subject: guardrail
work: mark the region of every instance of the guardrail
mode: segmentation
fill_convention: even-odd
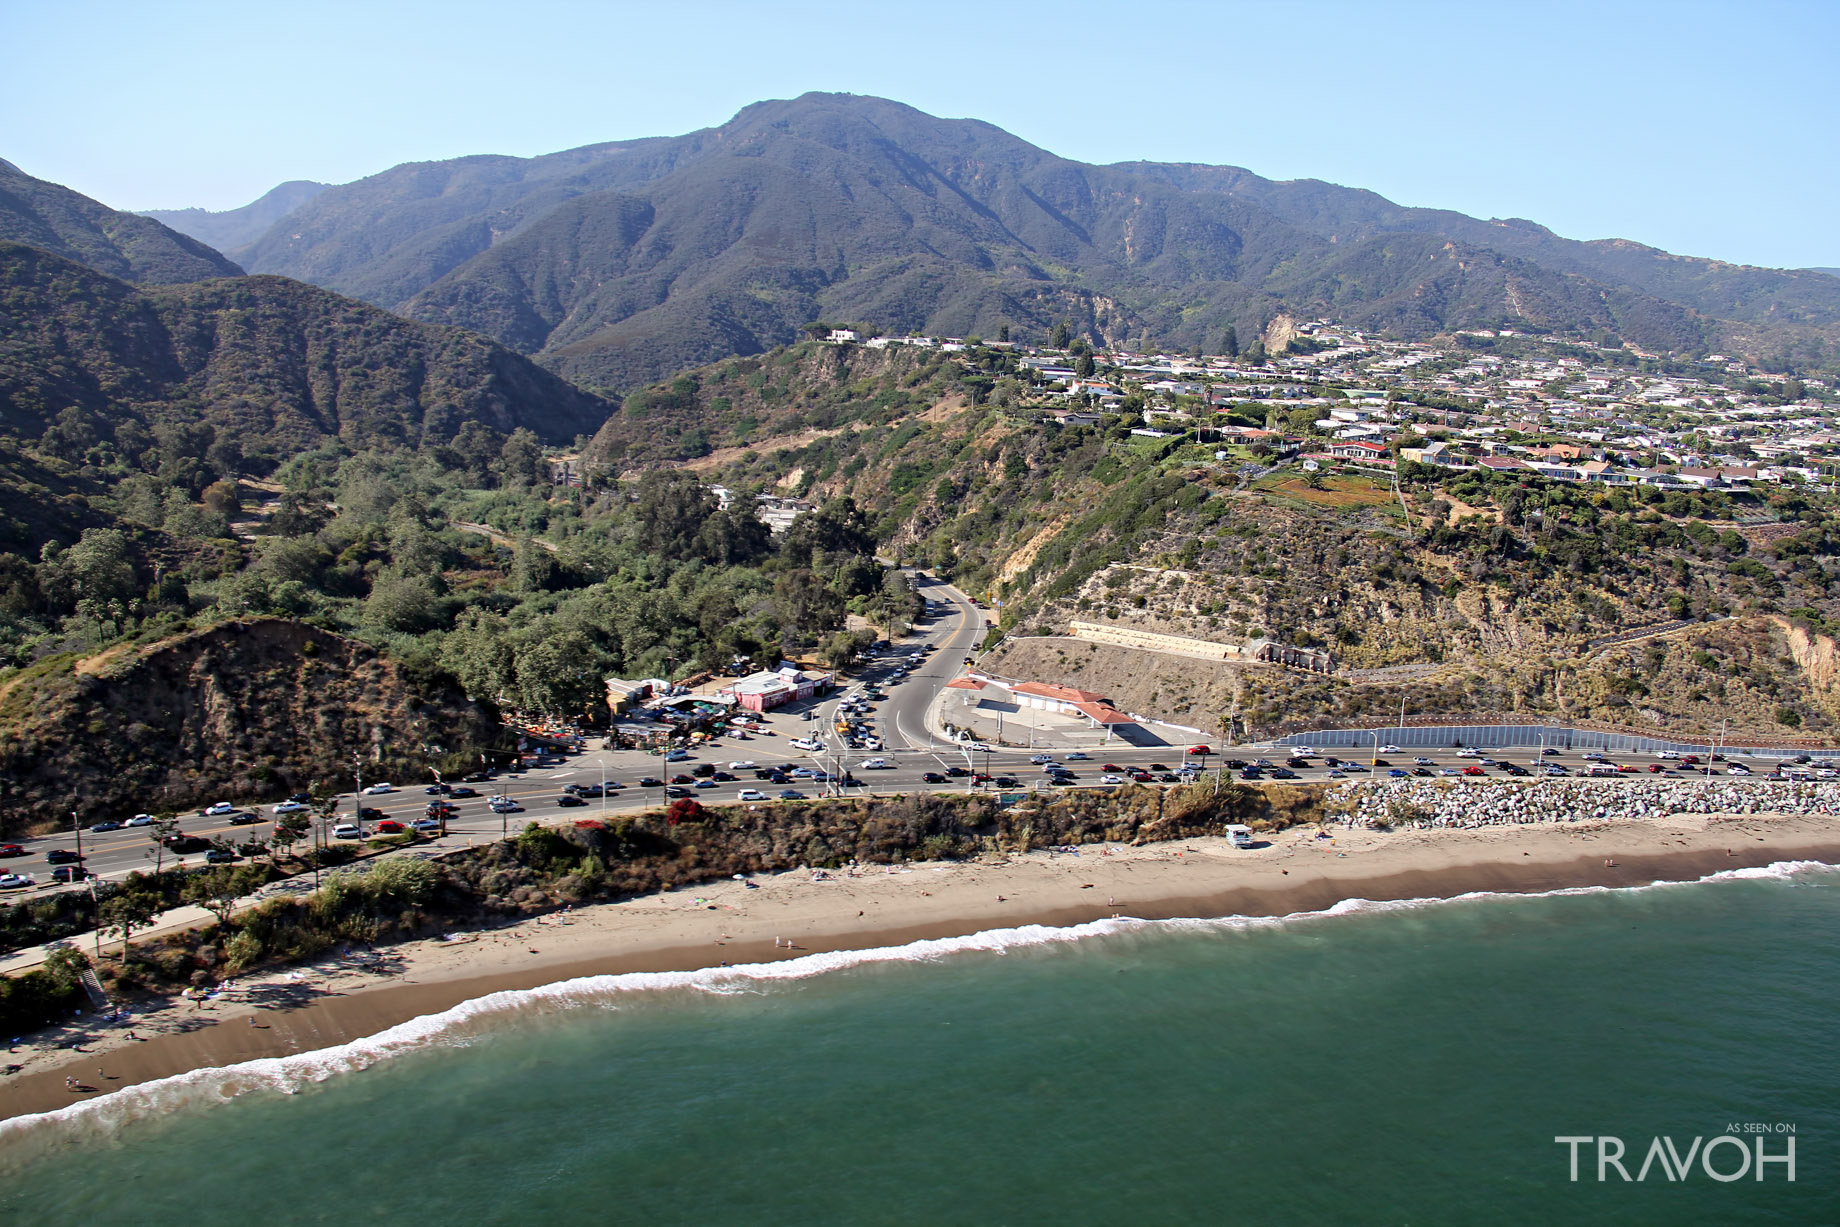
[[[1714,748],[1714,739],[1686,741],[1654,737],[1579,724],[1559,725],[1474,723],[1425,725],[1408,720],[1407,724],[1357,729],[1321,729],[1296,732],[1272,739],[1274,745],[1370,748],[1377,744],[1395,744],[1407,749],[1546,747],[1641,753],[1702,753]],[[1791,758],[1802,754],[1840,760],[1840,749],[1800,745],[1765,746],[1726,742],[1716,744],[1719,751],[1769,757]]]

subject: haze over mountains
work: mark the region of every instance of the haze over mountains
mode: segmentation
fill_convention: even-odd
[[[1120,344],[1215,345],[1226,324],[1254,332],[1279,311],[1327,314],[1362,327],[1419,337],[1454,328],[1503,326],[1620,335],[1644,348],[1822,354],[1840,338],[1840,285],[1807,271],[1766,270],[1678,256],[1623,240],[1569,241],[1525,220],[1483,221],[1448,211],[1402,208],[1372,193],[1315,181],[1272,182],[1239,168],[1147,163],[1094,166],[1062,159],[978,120],[941,120],[892,101],[847,95],[814,94],[747,107],[728,123],[687,135],[600,144],[529,159],[487,155],[403,166],[314,195],[237,254],[251,271],[287,274],[423,319],[476,329],[577,381],[623,391],[683,367],[788,341],[811,319],[860,320],[885,330],[991,334],[1005,322],[1028,336],[1065,317],[1096,340]]]
[[[140,210],[138,215],[153,219],[209,245],[240,262],[239,250],[260,238],[276,221],[330,186],[301,179],[280,184],[253,202],[235,209],[213,212],[198,208],[171,210]]]

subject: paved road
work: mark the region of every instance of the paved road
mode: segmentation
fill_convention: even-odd
[[[532,820],[561,821],[624,813],[665,803],[662,789],[639,787],[641,777],[671,778],[708,764],[740,778],[692,793],[706,804],[737,802],[739,790],[755,786],[774,800],[783,786],[815,798],[826,790],[822,783],[794,779],[783,785],[755,779],[753,767],[732,768],[734,761],[789,771],[800,766],[852,771],[866,793],[969,790],[975,782],[946,772],[973,770],[1016,780],[1003,791],[1049,786],[1033,756],[1044,751],[1006,748],[975,754],[936,742],[926,731],[924,711],[984,634],[985,613],[949,585],[920,575],[921,589],[945,610],[924,623],[886,659],[863,666],[833,694],[802,709],[780,709],[768,714],[765,734],[705,745],[685,760],[668,764],[643,751],[593,751],[550,765],[472,785],[485,795],[460,800],[446,837],[422,846],[440,850],[498,838]],[[1159,777],[1189,762],[1211,769],[1223,763],[1223,755],[1190,755],[1183,746],[1137,748],[1121,744],[1099,750],[1058,753],[1058,762],[1075,772],[1074,786],[1111,786],[1105,778],[1141,769]],[[86,865],[105,879],[152,867],[150,827],[82,835]],[[873,710],[874,729],[889,746],[883,752],[847,750],[832,729],[837,706],[871,680],[888,686],[888,699]],[[1413,751],[1375,755],[1375,751],[1335,750],[1382,777],[1390,769],[1439,773],[1475,765],[1450,749],[1425,752],[1430,763],[1416,763]],[[0,870],[31,874],[39,885],[11,895],[40,893],[49,885],[48,851],[77,847],[73,833],[20,841],[27,855],[0,861]],[[225,818],[185,817],[183,831],[202,838],[265,836],[271,830],[273,798],[259,806],[244,798],[230,798],[262,813],[261,825],[233,826]],[[406,782],[399,792],[365,798],[365,804],[405,824],[421,816],[429,799],[419,782]],[[1541,758],[1537,749],[1522,747],[1496,756],[1519,765],[1559,764],[1576,773],[1593,766],[1576,750]],[[556,802],[566,784],[597,785],[603,778],[617,788],[581,807],[561,807]],[[1676,779],[1695,770],[1648,756],[1616,755],[1610,761],[1637,766],[1645,777],[1655,765]],[[1257,746],[1229,748],[1225,756],[1250,761],[1263,758],[1284,769],[1286,751]],[[889,677],[923,642],[935,645],[904,682]],[[1321,754],[1294,774],[1300,780],[1330,779],[1333,769]],[[525,808],[518,813],[495,814],[485,799],[494,794],[509,796]],[[816,734],[827,744],[819,754],[792,747],[792,738]],[[1777,761],[1731,756],[1767,779]],[[892,764],[885,770],[863,769],[863,760],[880,757]],[[354,808],[349,793],[341,800],[341,819],[350,819]],[[191,854],[186,864],[201,864],[202,854]],[[1728,764],[1715,765],[1722,779]]]

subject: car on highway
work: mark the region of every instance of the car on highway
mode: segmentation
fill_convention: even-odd
[[[411,829],[418,834],[439,834],[442,828],[442,822],[437,818],[425,817],[416,821],[411,824]]]
[[[1099,780],[1100,784],[1115,785],[1121,784],[1125,781],[1122,776],[1108,773],[1101,776]]]
[[[379,782],[364,788],[362,792],[366,795],[385,795],[395,792],[393,784],[386,782]]]
[[[674,749],[667,752],[665,756],[665,761],[670,762],[684,761],[690,758],[688,751],[680,749]]]
[[[64,866],[52,871],[50,877],[52,882],[72,882],[86,880],[96,876],[93,872],[82,866]]]
[[[755,788],[749,787],[740,789],[737,794],[737,800],[744,802],[755,802],[764,801],[768,799],[765,793]]]
[[[938,772],[932,772],[930,771],[923,774],[922,778],[925,783],[938,785],[946,783],[946,776]]]
[[[974,742],[962,743],[961,748],[976,753],[983,753],[990,752],[991,748],[988,744],[978,741],[972,741]]]
[[[14,873],[0,874],[0,889],[12,890],[28,888],[36,885],[35,880],[29,875]]]
[[[860,768],[867,770],[881,770],[892,769],[892,764],[885,758],[876,757],[865,760],[859,764]]]
[[[271,813],[278,815],[285,815],[305,811],[309,807],[301,803],[289,800],[277,804],[271,807]]]
[[[719,786],[717,782],[712,779],[705,778],[696,780],[693,786],[696,789],[712,789]]]
[[[993,782],[993,785],[998,788],[1016,788],[1021,786],[1020,782],[1017,778],[1009,776],[997,776]]]
[[[1454,767],[1444,767],[1439,769],[1438,776],[1458,776],[1463,774],[1464,772]]]
[[[1415,767],[1410,774],[1416,777],[1430,777],[1434,774],[1428,767]]]
[[[956,765],[945,767],[944,774],[949,777],[960,778],[965,777],[971,773],[965,768]]]
[[[118,821],[109,820],[93,824],[89,829],[93,833],[108,832],[123,829],[124,824]]]
[[[1655,757],[1664,761],[1678,761],[1682,756],[1677,752],[1664,750],[1655,752]]]
[[[749,760],[737,760],[729,763],[727,768],[731,771],[752,770],[757,770],[757,764]]]
[[[434,796],[442,796],[447,794],[451,790],[451,786],[447,784],[438,782],[427,786],[423,790],[425,795]]]
[[[477,790],[469,787],[461,786],[452,789],[448,795],[451,798],[461,799],[478,797],[480,794]]]
[[[1462,774],[1466,776],[1482,776],[1486,775],[1485,769],[1478,765],[1471,765],[1462,769]]]
[[[581,797],[572,793],[565,793],[558,796],[555,803],[561,807],[580,807],[585,806],[589,803]]]
[[[46,855],[47,862],[54,865],[80,862],[83,858],[74,850],[66,849],[52,849]]]
[[[1434,760],[1428,757],[1418,756],[1413,759],[1414,764],[1418,766],[1431,766],[1435,765]]]
[[[205,858],[207,864],[233,863],[241,859],[237,853],[226,849],[214,849],[207,851]]]
[[[260,822],[261,818],[258,812],[249,810],[244,810],[228,816],[227,820],[230,825],[252,825]]]
[[[381,835],[386,834],[402,834],[406,828],[402,822],[390,819],[384,819],[376,823],[373,829],[373,834]]]
[[[672,785],[665,788],[665,797],[672,799],[682,799],[692,796],[691,790],[684,787]]]
[[[686,786],[693,784],[696,777],[683,773],[679,773],[670,778],[669,783],[673,785]]]
[[[1299,774],[1295,771],[1287,768],[1278,768],[1271,772],[1272,777],[1276,779],[1284,779],[1288,780],[1301,778]],[[1396,770],[1393,774],[1402,776],[1405,772]]]
[[[525,808],[515,800],[507,796],[502,796],[491,799],[489,806],[493,811],[501,814],[523,812]]]
[[[1741,764],[1733,764],[1726,769],[1726,774],[1733,776],[1750,776],[1752,773],[1750,769]]]
[[[1212,753],[1210,746],[1203,744],[1199,744],[1191,747],[1187,753],[1191,755],[1207,755]]]
[[[1382,754],[1391,753],[1397,753],[1401,752],[1401,748],[1397,745],[1393,744],[1388,744],[1380,747],[1377,752]]]
[[[140,828],[154,825],[156,820],[152,814],[141,813],[135,815],[126,822],[126,826],[132,828]]]
[[[1666,770],[1664,766],[1658,763],[1653,764],[1649,764],[1647,768],[1648,772],[1653,773],[1660,773]]]
[[[778,798],[782,800],[800,800],[807,799],[805,794],[797,790],[791,789],[784,789],[779,792]]]
[[[1101,770],[1105,772],[1121,772],[1127,769],[1113,763],[1108,762],[1101,765]]]
[[[1090,759],[1089,755],[1083,752],[1074,751],[1065,755],[1065,758],[1070,761],[1085,761]]]
[[[353,823],[340,823],[333,828],[332,834],[335,839],[359,839],[363,837],[363,832],[361,827]]]
[[[26,855],[26,851],[21,845],[13,844],[0,845],[0,858],[20,857]]]
[[[234,812],[237,807],[232,803],[225,801],[220,801],[205,808],[200,812],[206,816],[217,816]]]
[[[1032,756],[1028,761],[1033,764],[1049,764],[1056,761],[1054,755],[1044,753]]]
[[[638,782],[640,787],[647,788],[657,788],[665,786],[665,781],[655,777],[647,776],[641,778]]]

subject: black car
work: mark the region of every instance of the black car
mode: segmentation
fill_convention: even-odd
[[[799,800],[806,799],[805,794],[796,790],[786,789],[781,791],[778,795],[780,800]]]
[[[1013,788],[1020,787],[1020,782],[1017,778],[1009,776],[999,776],[993,782],[996,787],[1001,788]]]
[[[1433,772],[1429,769],[1424,767],[1413,768],[1412,775],[1419,777],[1429,777],[1433,776]]]
[[[207,864],[233,863],[241,859],[237,853],[224,849],[212,849],[206,853],[205,859]]]
[[[462,786],[452,788],[448,794],[451,798],[474,798],[480,795],[478,791],[472,788]]]
[[[718,782],[735,782],[738,777],[731,773],[726,771],[716,771],[710,778]]]
[[[1276,779],[1295,779],[1300,778],[1296,772],[1285,768],[1279,768],[1271,772],[1272,777]]]
[[[692,769],[691,776],[699,778],[708,778],[715,776],[716,768],[710,764],[700,764]]]
[[[772,768],[759,768],[754,771],[754,777],[758,780],[770,780],[777,774]]]
[[[680,799],[689,797],[693,795],[691,789],[673,785],[665,788],[665,794],[667,798]]]
[[[942,784],[946,783],[946,777],[938,772],[926,772],[923,776],[923,781],[930,784]]]
[[[1244,770],[1247,766],[1246,760],[1236,759],[1231,759],[1226,761],[1225,766],[1230,769],[1235,770]]]
[[[1560,755],[1561,751],[1552,747],[1544,747],[1540,753],[1544,756],[1556,756]]]
[[[1163,783],[1175,784],[1184,782],[1184,777],[1175,773],[1167,772],[1158,777],[1159,781]]]
[[[93,872],[81,866],[65,866],[52,871],[51,880],[55,882],[72,882],[88,879],[95,876]]]
[[[963,777],[971,774],[966,768],[955,766],[950,766],[945,769],[945,775],[952,777]]]
[[[641,778],[638,782],[640,787],[649,788],[665,787],[665,782],[657,777],[647,776]]]
[[[361,821],[381,821],[386,819],[387,815],[384,811],[371,807],[361,807],[359,811],[359,817]]]
[[[1256,781],[1260,780],[1264,777],[1258,769],[1248,768],[1242,774],[1242,779],[1248,781]]]
[[[69,849],[53,849],[47,853],[46,858],[49,864],[71,864],[80,862],[83,858],[74,851]]]
[[[603,796],[606,789],[616,788],[618,784],[610,781],[605,790],[600,783],[578,786],[571,790],[578,796],[588,799],[597,799]]]
[[[227,816],[227,822],[231,825],[249,825],[259,823],[261,819],[260,815],[253,811],[241,811]]]
[[[1152,763],[1145,769],[1149,772],[1155,773],[1164,772],[1171,770],[1165,765],[1157,763]]]
[[[304,793],[291,794],[287,800],[300,804],[310,804],[314,798],[310,793]]]
[[[770,782],[776,785],[784,785],[789,782],[789,778],[785,773],[776,771],[770,774],[768,778]]]
[[[562,792],[568,794],[580,794],[583,790],[584,786],[580,784],[569,784],[562,787]]]
[[[571,793],[562,793],[556,800],[557,805],[563,807],[576,807],[585,806],[589,803],[579,796]]]
[[[443,796],[448,794],[451,790],[451,786],[444,783],[436,783],[425,787],[424,790],[425,795],[434,796]]]

